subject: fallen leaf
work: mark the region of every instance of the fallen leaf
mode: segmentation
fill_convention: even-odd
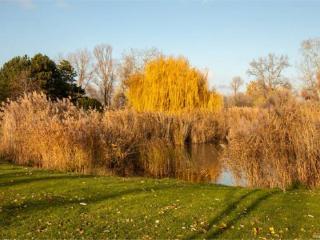
[[[275,231],[273,227],[270,227],[269,230],[271,234],[275,234]]]

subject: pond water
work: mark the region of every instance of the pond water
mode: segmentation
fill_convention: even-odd
[[[187,150],[189,147],[189,153],[190,161],[193,161],[195,165],[199,164],[200,168],[209,172],[214,173],[210,176],[213,178],[207,180],[213,183],[231,186],[240,185],[240,183],[236,181],[232,173],[229,169],[226,162],[224,157],[222,156],[223,150],[221,146],[213,144],[194,144],[186,147]]]
[[[171,177],[193,182],[203,182],[220,184],[232,186],[241,185],[236,179],[233,174],[229,169],[223,156],[223,149],[220,145],[210,144],[196,144],[173,147],[169,145],[158,143],[152,143],[142,151],[141,159],[144,164],[144,168],[148,171],[149,175],[156,177]]]

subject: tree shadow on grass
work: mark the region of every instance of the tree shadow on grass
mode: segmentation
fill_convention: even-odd
[[[15,216],[19,213],[19,215],[25,214],[32,213],[50,208],[54,208],[65,207],[74,204],[79,204],[84,201],[87,205],[94,204],[105,201],[125,196],[126,195],[144,193],[148,192],[152,193],[155,191],[164,190],[178,187],[174,184],[170,185],[164,186],[155,186],[136,188],[128,189],[124,191],[115,192],[106,194],[97,195],[91,198],[79,200],[80,199],[74,199],[70,200],[63,197],[55,196],[50,197],[45,199],[30,201],[26,201],[21,205],[14,204],[10,204],[2,206],[2,211],[0,214],[0,226],[8,226],[12,224],[16,220]]]
[[[0,173],[0,179],[14,178],[22,176],[27,176],[27,173],[24,171],[11,171],[7,173]]]
[[[1,162],[1,157],[0,159],[0,166],[1,170],[9,171],[12,170],[20,170],[23,168],[18,166],[14,166],[10,163],[6,162]]]
[[[247,197],[257,192],[259,190],[252,190],[254,191],[250,191],[244,194],[230,204],[226,206],[224,210],[209,222],[209,224],[207,227],[207,229],[211,229],[215,224],[219,223],[222,219],[228,215],[236,209],[239,203]],[[199,233],[196,233],[187,237],[185,238],[187,239],[198,239],[203,234]],[[231,192],[225,199],[225,201],[229,201],[229,199],[233,197],[234,192]]]
[[[218,225],[223,219],[229,215],[230,215],[236,211],[237,207],[240,203],[251,195],[255,194],[256,193],[260,191],[258,190],[253,190],[243,195],[238,199],[225,208],[219,215],[211,220],[208,228],[209,230],[204,236],[200,234],[195,234],[187,238],[190,239],[196,239],[202,237],[206,238],[207,239],[214,239],[219,238],[219,236],[228,230],[240,220],[245,217],[251,212],[258,207],[260,203],[266,200],[272,196],[278,193],[280,191],[276,191],[268,192],[256,198],[252,201],[245,207],[245,211],[243,211],[239,214],[234,214],[235,216],[228,220],[224,222],[225,225],[219,228],[211,228],[215,225]]]
[[[8,175],[5,177],[9,178],[11,177],[15,179],[11,179],[8,181],[4,182],[0,182],[0,188],[3,187],[7,187],[16,186],[16,185],[32,183],[41,181],[54,180],[64,180],[73,179],[86,178],[89,176],[73,175],[64,175],[50,176],[46,176],[40,177],[42,176],[35,176],[31,175],[29,176],[25,175],[17,176],[13,174],[14,175]],[[23,177],[21,178],[18,177]]]
[[[212,239],[217,238],[226,231],[233,225],[235,224],[241,219],[245,217],[251,212],[257,208],[261,203],[261,202],[265,201],[275,194],[280,193],[275,191],[273,192],[264,194],[261,196],[257,198],[247,206],[246,211],[235,217],[234,217],[228,221],[227,220],[226,226],[225,228],[221,228],[207,235],[209,239]]]

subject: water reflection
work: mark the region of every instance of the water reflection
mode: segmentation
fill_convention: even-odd
[[[173,146],[164,142],[153,142],[144,146],[141,152],[140,160],[145,170],[147,175],[161,178],[162,177],[171,177],[194,182],[207,182],[228,185],[235,185],[236,183],[233,178],[232,173],[228,171],[223,159],[222,149],[219,145],[211,144],[199,144],[195,145]]]

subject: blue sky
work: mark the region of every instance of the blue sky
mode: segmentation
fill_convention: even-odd
[[[91,49],[95,45],[101,43],[107,43],[113,46],[115,58],[119,58],[124,50],[131,48],[143,48],[156,47],[166,54],[186,56],[194,66],[210,69],[209,79],[210,83],[222,91],[227,91],[226,87],[234,75],[239,75],[248,81],[246,73],[249,63],[252,59],[272,53],[288,55],[292,67],[287,71],[287,75],[294,79],[298,77],[296,66],[299,60],[299,48],[302,41],[309,38],[320,37],[320,1],[302,0],[243,0],[225,1],[208,0],[190,1],[184,0],[150,1],[57,0],[0,0],[0,64],[17,55],[43,53],[55,59],[60,54],[68,53],[81,48]]]

